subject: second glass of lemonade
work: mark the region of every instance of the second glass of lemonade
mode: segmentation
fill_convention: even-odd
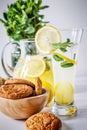
[[[74,103],[75,86],[75,77],[77,61],[77,56],[79,45],[82,35],[82,29],[62,29],[64,30],[60,30],[61,35],[62,39],[62,45],[56,52],[55,51],[53,56],[54,62],[54,77],[55,81],[54,94],[54,105],[52,111],[56,114],[62,116],[71,116],[76,114],[77,110]]]

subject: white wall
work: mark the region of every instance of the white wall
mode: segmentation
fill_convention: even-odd
[[[74,28],[72,27],[83,28],[84,30],[84,32],[82,40],[80,47],[79,54],[78,62],[77,75],[79,77],[87,77],[87,69],[86,65],[87,61],[86,54],[87,56],[87,42],[86,44],[87,38],[87,0],[43,0],[43,4],[46,4],[50,6],[49,8],[41,12],[45,14],[45,20],[50,21],[50,25],[51,24],[57,27],[58,28]],[[0,24],[0,54],[1,56],[1,52],[4,45],[8,42],[8,38],[6,34],[5,29],[1,23]],[[2,17],[3,10],[4,11],[5,11],[7,6],[7,2],[8,4],[17,0],[0,0],[0,17]],[[1,61],[0,64],[0,76],[5,76],[5,72],[4,74],[1,64]]]

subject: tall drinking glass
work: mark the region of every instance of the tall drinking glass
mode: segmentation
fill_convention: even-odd
[[[67,29],[63,30],[60,30],[62,42],[64,43],[64,45],[59,47],[61,48],[59,49],[55,52],[53,57],[54,69],[54,83],[55,81],[54,90],[54,105],[52,109],[53,113],[54,113],[61,116],[71,116],[76,114],[77,110],[74,103],[75,84],[75,77],[76,65],[78,64],[77,57],[78,50],[79,46],[80,41],[81,43],[82,34],[83,30],[81,29]]]

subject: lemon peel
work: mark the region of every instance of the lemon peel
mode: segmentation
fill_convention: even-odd
[[[74,64],[77,64],[77,61],[68,57],[57,52],[53,52],[53,54],[54,54],[67,61]]]

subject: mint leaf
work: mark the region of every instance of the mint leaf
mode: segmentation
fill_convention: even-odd
[[[51,43],[51,45],[54,51],[58,49],[62,51],[63,52],[67,52],[67,48],[72,46],[73,45],[75,44],[69,40],[71,39],[67,38],[65,42],[53,43]],[[54,60],[62,62],[60,63],[61,67],[63,67],[65,68],[73,66],[73,63],[71,63],[65,60],[59,56],[54,54],[53,56]]]
[[[64,60],[60,57],[56,55],[53,55],[53,58],[57,61],[62,61]]]
[[[74,64],[67,61],[63,61],[61,64],[61,67],[67,68],[68,67],[72,67],[73,65]]]
[[[55,50],[60,49],[61,51],[66,52],[67,51],[67,47],[71,47],[72,43],[73,44],[68,37],[65,42],[53,43],[51,43],[51,45],[54,51]]]
[[[67,49],[63,48],[61,48],[59,49],[63,52],[67,52]]]

